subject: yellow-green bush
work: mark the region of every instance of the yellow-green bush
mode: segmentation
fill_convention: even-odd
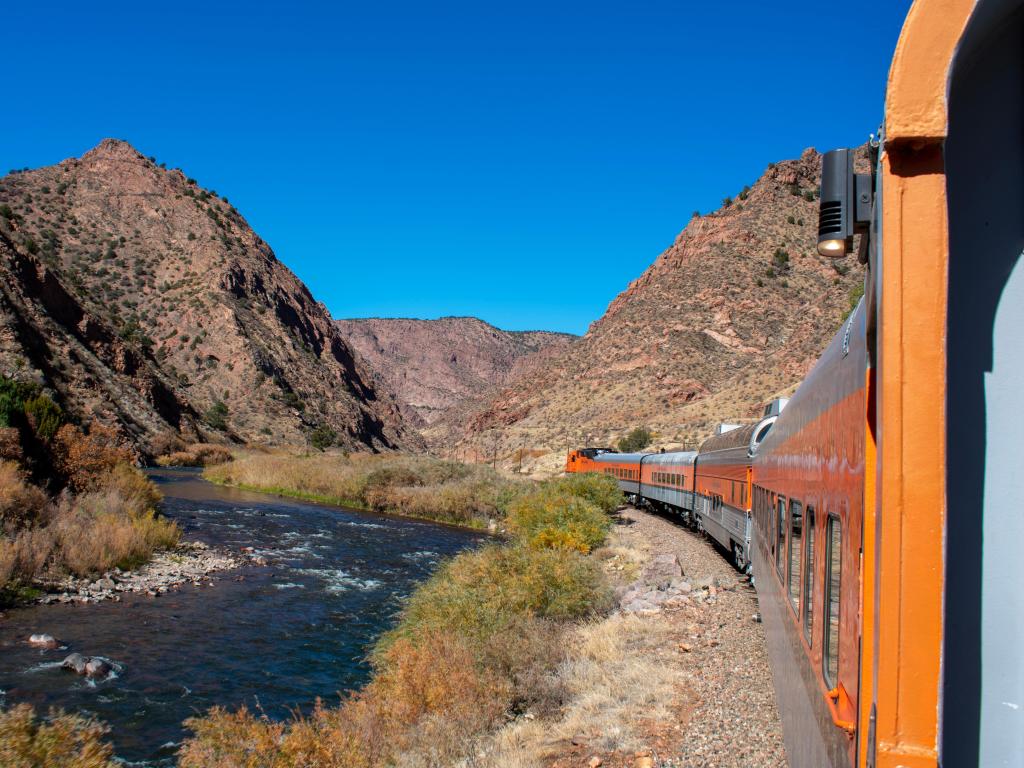
[[[424,632],[451,632],[480,643],[524,617],[546,618],[564,620],[580,617],[599,611],[607,605],[608,593],[603,573],[595,563],[577,553],[519,546],[488,545],[477,550],[461,554],[446,563],[411,596],[403,611],[399,625],[382,639],[379,649],[385,649],[398,638],[416,636]]]
[[[5,768],[116,768],[117,764],[112,758],[112,747],[102,740],[107,731],[106,727],[93,720],[52,710],[48,718],[37,718],[29,705],[22,704],[0,712],[0,764]]]
[[[543,488],[513,501],[509,507],[507,522],[508,530],[530,547],[574,550],[586,554],[604,542],[611,524],[610,517],[596,505],[585,498],[562,492],[550,493],[547,488]]]
[[[623,503],[623,496],[615,478],[604,474],[589,472],[591,473],[571,473],[564,476],[546,481],[541,485],[551,493],[563,492],[583,498],[598,506],[603,512],[612,513]]]

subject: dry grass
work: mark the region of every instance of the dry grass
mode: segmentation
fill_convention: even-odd
[[[140,506],[131,499],[123,496],[115,487],[84,494],[59,504],[54,521],[45,529],[54,535],[53,565],[59,570],[82,576],[103,572],[114,567],[132,569],[147,561],[155,550],[176,546],[181,532],[174,522],[157,516],[153,509]]]
[[[108,729],[93,720],[52,710],[47,719],[37,718],[29,705],[22,704],[0,713],[0,764],[6,768],[115,768],[118,764],[112,758],[112,747],[102,740]]]
[[[669,716],[668,707],[675,697],[675,672],[658,658],[657,650],[670,643],[672,630],[664,619],[645,619],[617,614],[577,628],[569,642],[568,658],[558,667],[556,675],[566,691],[566,698],[559,714],[552,718],[530,720],[519,719],[490,736],[479,746],[486,756],[479,764],[500,768],[537,768],[563,752],[569,740],[583,735],[596,751],[631,751],[644,745],[635,727],[638,722]]]
[[[230,450],[220,445],[198,443],[158,456],[155,462],[160,466],[193,467],[210,467],[231,461],[233,456]]]
[[[305,456],[281,454],[252,454],[207,470],[203,475],[212,481],[254,490],[351,507],[442,521],[473,527],[485,527],[492,520],[499,517],[521,484],[503,477],[487,467],[462,464],[424,456],[355,454],[347,455],[318,454]]]
[[[136,469],[125,464],[117,464],[100,475],[97,462],[91,462],[83,473],[73,472],[87,489],[76,495],[65,493],[52,502],[38,489],[28,484],[15,464],[2,461],[0,470],[0,593],[11,592],[47,574],[58,575],[69,573],[80,576],[103,572],[115,566],[133,568],[148,560],[155,550],[176,546],[180,533],[175,523],[158,516],[156,508],[161,498],[155,486]]]

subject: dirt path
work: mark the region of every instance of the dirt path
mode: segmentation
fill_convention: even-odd
[[[767,768],[787,765],[762,623],[753,619],[758,610],[755,593],[710,541],[665,518],[628,508],[612,540],[645,556],[641,562],[659,554],[675,554],[684,568],[686,581],[696,586],[714,580],[708,590],[695,590],[693,602],[676,609],[665,607],[654,620],[667,619],[679,644],[676,658],[681,694],[676,723],[652,722],[648,729],[655,766],[672,767],[727,766]]]

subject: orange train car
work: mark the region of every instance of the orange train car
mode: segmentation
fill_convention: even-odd
[[[1024,429],[1024,109],[1024,3],[1007,0],[915,0],[906,21],[890,71],[884,120],[872,179],[849,179],[851,217],[864,220],[860,258],[868,265],[865,296],[760,446],[754,459],[755,573],[791,766],[915,767],[1024,766],[1024,657],[1018,643],[1024,628],[1024,583],[1017,563],[1024,525],[1019,437]],[[818,250],[846,252],[831,231],[843,228],[837,205],[827,200],[824,173]]]
[[[848,178],[848,199],[842,204],[822,189],[819,251],[843,257],[853,242],[844,216],[863,225],[860,257],[867,265],[865,295],[763,440],[751,448],[747,497],[753,514],[751,553],[790,763],[795,768],[920,768],[1024,765],[1024,656],[1018,646],[1024,630],[1024,584],[1017,561],[1024,534],[1024,483],[1018,442],[1024,431],[1024,50],[1024,8],[1019,0],[915,0],[904,26],[889,75],[885,117],[871,178]],[[714,461],[729,434],[710,439],[694,459],[693,518],[701,522],[705,504],[717,499],[742,512],[742,455]],[[635,495],[644,504],[648,457],[639,456]]]
[[[779,399],[766,406],[763,418],[757,423],[730,429],[707,439],[701,446],[696,457],[695,490],[695,519],[698,529],[706,532],[730,554],[738,570],[747,571],[751,565],[752,543],[751,493],[752,459],[758,446],[767,436],[787,401]]]

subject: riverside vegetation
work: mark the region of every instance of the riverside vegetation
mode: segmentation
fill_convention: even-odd
[[[486,519],[498,521],[507,537],[447,561],[409,597],[395,627],[380,638],[369,655],[374,672],[369,683],[334,706],[319,702],[311,714],[280,723],[243,707],[234,712],[219,708],[186,722],[193,733],[180,750],[179,768],[348,768],[444,765],[470,758],[513,719],[557,713],[579,694],[574,677],[585,657],[567,666],[567,646],[586,656],[594,649],[580,638],[608,611],[615,601],[599,555],[622,497],[613,479],[596,475],[561,478],[537,484],[508,480],[489,470],[421,457],[316,456],[305,458],[253,455],[206,471],[221,481],[315,498],[357,500],[369,508],[399,510],[479,526]],[[104,728],[95,722],[54,712],[45,720],[20,707],[0,716],[0,758],[13,764],[108,768],[114,764],[103,742]],[[468,511],[454,517],[448,511],[464,501]],[[54,728],[67,736],[57,746]],[[611,630],[597,632],[606,645]]]
[[[317,454],[298,456],[280,453],[256,453],[205,469],[204,477],[213,482],[245,489],[376,512],[397,514],[476,528],[485,528],[497,522],[513,498],[529,486],[498,473],[485,465],[471,465],[421,456],[397,454]]]
[[[0,605],[14,603],[36,594],[39,580],[98,574],[114,567],[133,568],[148,560],[155,551],[177,545],[180,531],[174,523],[159,516],[156,510],[161,498],[155,486],[134,467],[134,456],[113,429],[96,422],[83,428],[67,422],[65,412],[35,386],[3,378],[0,382]]]

